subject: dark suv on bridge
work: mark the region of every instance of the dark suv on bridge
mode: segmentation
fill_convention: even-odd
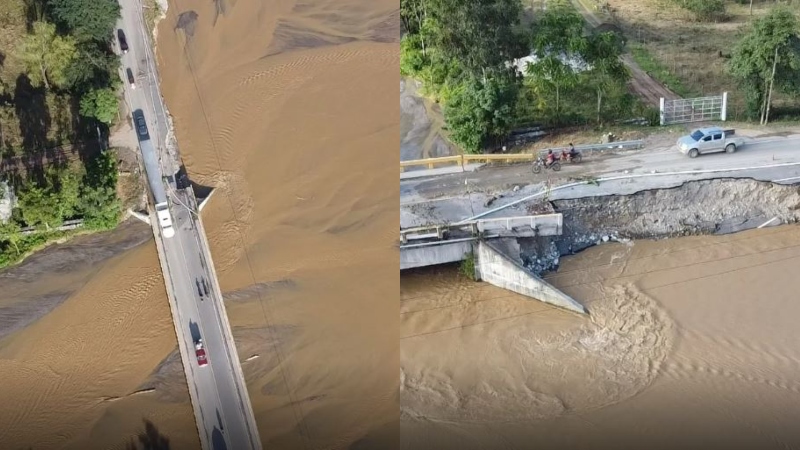
[[[134,127],[136,128],[137,136],[140,141],[149,140],[150,138],[146,122],[143,111],[141,109],[133,110]]]
[[[126,38],[126,37],[122,29],[118,29],[117,32],[118,41],[120,46],[120,48],[124,55],[127,52],[129,48]]]

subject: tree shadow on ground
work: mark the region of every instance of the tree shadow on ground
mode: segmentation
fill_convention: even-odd
[[[24,0],[26,21],[26,26],[28,33],[32,32],[34,22],[42,20],[45,17],[47,2],[46,0]]]
[[[48,147],[48,132],[51,126],[51,118],[46,99],[46,92],[44,87],[34,87],[27,75],[22,74],[17,77],[14,95],[15,110],[20,124],[20,130],[23,140],[23,147],[28,150],[39,150]]]
[[[17,77],[14,95],[14,105],[17,118],[19,122],[20,134],[22,138],[22,146],[31,157],[27,159],[26,164],[29,173],[40,172],[44,156],[42,150],[46,149],[49,145],[48,133],[51,126],[51,118],[44,87],[34,87],[27,75],[22,74]]]
[[[14,133],[7,126],[10,117],[14,99],[6,79],[0,78],[0,159],[15,154],[13,143],[9,133]],[[0,69],[4,68],[6,54],[0,51]]]
[[[169,440],[166,436],[162,435],[155,425],[148,420],[144,419],[145,430],[139,433],[136,439],[132,439],[126,446],[126,450],[167,450],[171,449]]]

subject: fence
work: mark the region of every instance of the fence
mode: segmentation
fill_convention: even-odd
[[[44,228],[28,227],[22,229],[21,232],[22,235],[28,235],[50,231],[64,231],[76,229],[82,227],[85,222],[81,219],[65,221],[62,226],[55,228],[48,229]]]
[[[402,161],[400,163],[400,173],[409,167],[424,166],[429,169],[433,169],[436,165],[455,164],[463,167],[466,164],[484,162],[503,162],[507,163],[524,162],[531,162],[538,156],[542,156],[546,154],[548,150],[561,151],[561,148],[554,148],[540,151],[536,153],[508,154],[482,154],[474,155],[470,154],[453,156]],[[644,142],[640,140],[634,140],[632,141],[623,141],[600,144],[592,144],[575,146],[575,149],[585,154],[591,155],[596,152],[601,152],[618,149],[638,149],[644,147]]]
[[[727,114],[727,91],[722,94],[723,95],[683,99],[668,100],[662,97],[660,101],[660,126],[676,124],[704,121],[718,120],[725,121]]]

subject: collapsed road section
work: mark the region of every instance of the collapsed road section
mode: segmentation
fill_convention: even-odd
[[[575,312],[587,312],[578,302],[549,285],[542,278],[546,273],[558,270],[560,257],[576,253],[589,247],[607,242],[628,242],[639,239],[661,239],[680,236],[733,233],[750,229],[796,223],[800,220],[800,187],[758,180],[729,178],[688,181],[669,188],[649,189],[624,194],[592,195],[576,198],[553,199],[543,196],[519,204],[515,210],[546,212],[562,216],[562,227],[557,234],[532,236],[521,229],[517,237],[507,235],[502,241],[516,241],[511,244],[478,245],[479,237],[473,242],[465,243],[461,257],[452,260],[475,258],[476,277],[490,283]],[[480,266],[491,259],[497,267],[503,266],[506,276],[499,277],[498,272]],[[415,207],[417,213],[427,209]]]

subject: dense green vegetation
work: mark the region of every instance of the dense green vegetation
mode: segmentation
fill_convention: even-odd
[[[794,13],[783,7],[776,7],[765,16],[755,20],[750,28],[734,48],[728,66],[729,72],[742,84],[746,97],[746,113],[751,121],[758,118],[761,124],[767,124],[771,108],[774,90],[797,96],[800,92],[800,37],[798,33],[800,27]]]
[[[516,126],[532,123],[559,125],[606,122],[630,117],[637,104],[625,87],[630,75],[619,58],[624,47],[618,35],[611,33],[587,33],[581,16],[565,1],[548,3],[548,10],[538,17],[531,28],[522,25],[522,3],[518,0],[485,0],[469,2],[454,0],[401,0],[401,15],[405,33],[401,42],[401,73],[419,80],[424,84],[424,92],[443,103],[445,119],[452,139],[469,152],[478,152],[488,146],[499,145]],[[521,71],[508,63],[533,53],[537,58]]]
[[[121,217],[121,205],[116,193],[117,179],[116,156],[105,148],[105,138],[118,113],[119,59],[111,47],[115,23],[120,13],[119,3],[108,0],[4,0],[0,6],[0,153],[6,164],[0,178],[12,188],[18,200],[10,220],[0,225],[0,267],[14,262],[26,253],[54,239],[70,233],[57,230],[67,220],[82,219],[86,230],[114,228]],[[23,235],[24,228],[35,232]]]
[[[583,19],[569,3],[563,0],[548,1],[547,10],[537,12],[529,25],[522,25],[522,0],[481,0],[469,2],[454,0],[400,0],[404,35],[401,41],[401,73],[422,82],[424,94],[441,103],[450,138],[468,152],[477,152],[501,145],[513,129],[532,124],[559,126],[577,124],[606,124],[622,119],[642,117],[657,122],[657,112],[632,96],[626,86],[630,76],[619,56],[626,50],[621,35],[587,32]],[[776,5],[763,17],[754,19],[743,27],[744,34],[728,37],[720,51],[708,49],[708,44],[693,46],[693,38],[709,30],[710,24],[695,24],[692,32],[668,41],[691,47],[699,56],[683,68],[685,61],[674,58],[667,64],[651,55],[642,44],[632,44],[628,49],[641,67],[685,98],[708,93],[706,83],[714,87],[711,92],[734,91],[738,117],[767,123],[775,94],[779,94],[782,108],[786,110],[786,100],[800,95],[800,43],[796,15],[784,6]],[[676,5],[691,12],[695,21],[718,21],[728,19],[724,0],[674,0]],[[714,75],[720,80],[697,80],[698,74],[714,73],[716,65],[727,68],[727,73]],[[535,56],[534,62],[515,69],[507,63],[530,54]],[[714,64],[711,57],[727,58],[731,56],[727,64]],[[746,101],[744,118],[740,99],[745,95]],[[690,64],[703,64],[702,70]]]

